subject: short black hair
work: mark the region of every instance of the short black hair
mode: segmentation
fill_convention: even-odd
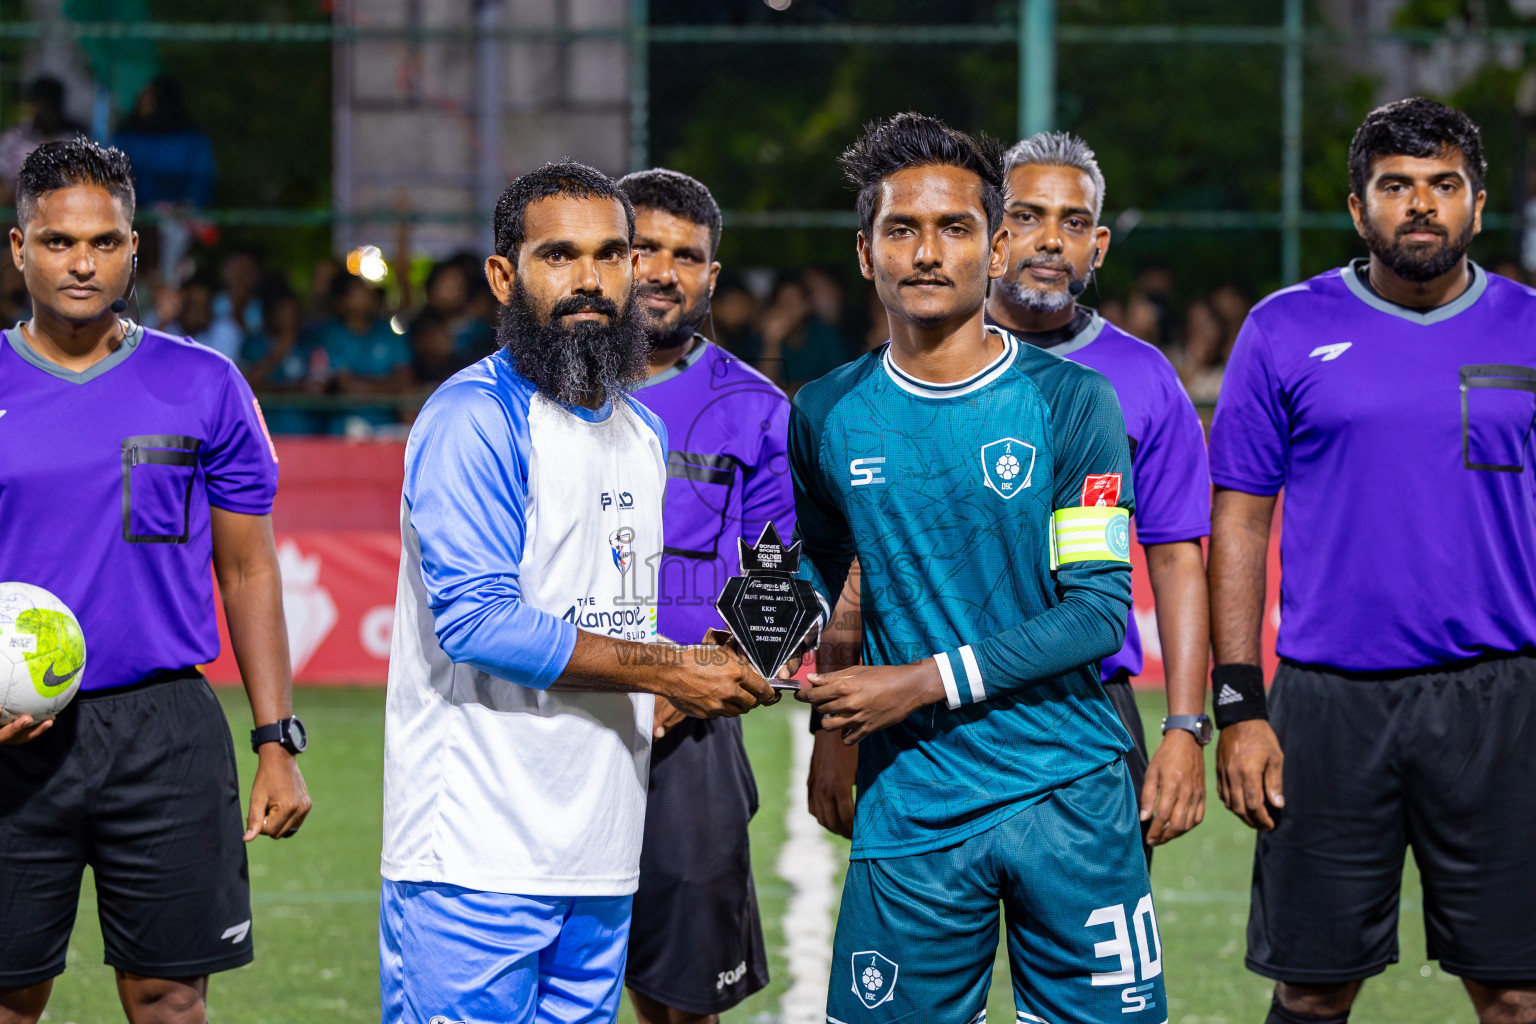
[[[720,208],[707,187],[697,180],[683,173],[662,167],[630,173],[619,180],[618,185],[626,194],[635,208],[655,209],[708,228],[710,240],[709,256],[712,260],[718,248],[723,221]]]
[[[429,309],[425,309],[416,315],[410,324],[409,335],[413,342],[430,330],[439,329],[452,332],[447,319]]]
[[[79,186],[96,186],[104,189],[121,202],[131,224],[135,209],[135,195],[130,162],[125,153],[114,147],[104,147],[83,137],[77,139],[43,143],[26,157],[17,176],[15,198],[18,220],[23,227],[35,211],[38,198],[52,191]]]
[[[1353,137],[1349,153],[1349,172],[1352,193],[1363,201],[1373,162],[1386,156],[1433,157],[1454,150],[1463,156],[1474,193],[1483,189],[1486,166],[1479,129],[1464,112],[1423,97],[1411,97],[1380,106],[1368,114]]]
[[[629,199],[615,181],[599,170],[567,158],[561,161],[549,163],[516,179],[503,191],[496,204],[493,221],[496,253],[516,263],[516,253],[524,238],[524,213],[530,204],[542,199],[559,196],[612,199],[621,203],[625,213],[629,235],[632,240],[634,229],[634,211]]]
[[[861,228],[867,234],[872,230],[881,181],[900,171],[912,167],[947,165],[973,171],[982,181],[982,204],[987,217],[989,236],[1001,229],[1005,196],[1002,144],[984,134],[972,136],[952,128],[939,119],[907,111],[866,125],[862,136],[840,156],[839,163],[847,178],[858,190],[857,207]]]

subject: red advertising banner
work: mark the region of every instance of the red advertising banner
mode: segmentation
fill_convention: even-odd
[[[400,557],[400,535],[391,531],[332,530],[279,533],[276,540],[283,581],[283,600],[296,682],[329,685],[383,684],[386,680]],[[236,683],[240,678],[228,641],[227,627],[221,607],[218,611],[222,655],[204,670],[213,683]]]
[[[307,685],[381,685],[386,681],[400,554],[398,516],[404,445],[348,442],[325,438],[279,438],[277,443],[281,469],[280,497],[274,516],[295,681]],[[1162,686],[1163,670],[1152,590],[1142,547],[1132,543],[1134,613],[1142,639],[1145,667],[1136,685]],[[1279,620],[1278,506],[1270,547],[1263,648],[1267,676],[1275,668],[1274,642]],[[214,683],[238,683],[238,670],[230,651],[222,608],[218,610],[222,655],[205,670]]]

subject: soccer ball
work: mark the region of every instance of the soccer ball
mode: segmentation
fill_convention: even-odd
[[[41,587],[18,582],[0,583],[0,725],[26,713],[36,721],[52,718],[74,699],[82,679],[87,655],[81,628],[75,614],[57,597]]]

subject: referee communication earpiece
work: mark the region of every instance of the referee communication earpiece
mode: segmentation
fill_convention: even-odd
[[[1096,246],[1093,251],[1093,257],[1090,262],[1090,266],[1086,275],[1082,278],[1071,281],[1067,287],[1067,291],[1074,299],[1081,295],[1087,289],[1089,280],[1093,278],[1096,268],[1102,257],[1102,249]]]
[[[121,314],[127,310],[130,298],[134,297],[136,290],[136,277],[138,261],[138,257],[135,252],[132,257],[129,288],[125,297],[121,297],[113,301],[109,307],[114,314]]]

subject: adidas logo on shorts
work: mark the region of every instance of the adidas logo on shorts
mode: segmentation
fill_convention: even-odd
[[[1227,705],[1242,702],[1243,697],[1233,689],[1230,685],[1224,684],[1217,696],[1214,702],[1218,705]]]

